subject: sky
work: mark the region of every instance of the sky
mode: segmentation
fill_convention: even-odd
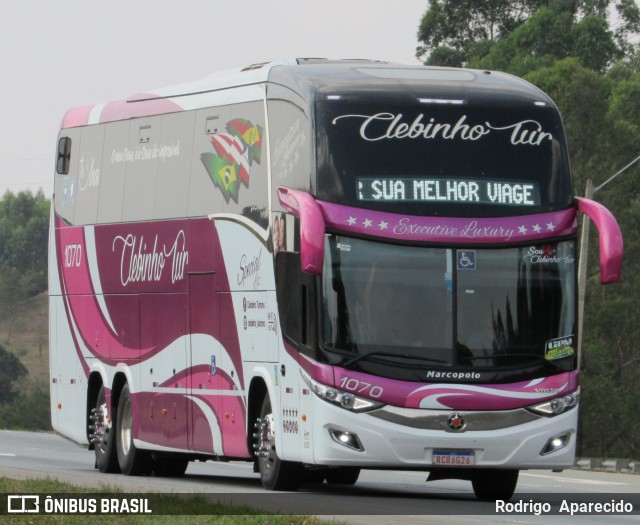
[[[48,198],[52,194],[54,157],[59,126],[66,111],[71,108],[126,98],[134,94],[203,78],[212,73],[265,61],[296,57],[365,58],[417,65],[416,53],[418,24],[428,5],[428,0],[268,0],[223,1],[219,0],[112,0],[101,2],[86,0],[28,0],[4,3],[0,15],[0,62],[3,66],[0,96],[0,193],[42,189]]]

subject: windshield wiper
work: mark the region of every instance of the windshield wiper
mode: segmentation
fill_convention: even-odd
[[[378,351],[374,351],[362,354],[361,354],[342,363],[342,366],[348,367],[362,360],[367,359],[371,357],[378,356],[382,357],[391,358],[412,359],[431,363],[450,364],[446,361],[420,356],[416,356],[402,355],[394,353]]]

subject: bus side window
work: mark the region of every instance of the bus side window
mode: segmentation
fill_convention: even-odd
[[[318,280],[317,276],[301,272],[301,302],[302,306],[301,311],[302,318],[301,339],[301,346],[300,350],[312,357],[316,359],[317,341],[317,284]]]
[[[282,330],[285,337],[297,347],[300,343],[301,335],[301,297],[299,277],[300,275],[300,254],[292,252],[279,252],[276,257],[276,291],[279,315]]]
[[[283,335],[302,352],[315,358],[316,345],[317,301],[317,281],[316,276],[302,272],[299,253],[289,252],[279,252],[276,257],[276,285],[279,314]]]
[[[61,137],[59,140],[58,147],[56,169],[57,173],[65,175],[69,173],[70,166],[71,148],[71,137]]]

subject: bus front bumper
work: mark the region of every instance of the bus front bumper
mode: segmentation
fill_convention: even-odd
[[[554,469],[570,467],[574,464],[578,406],[553,417],[539,416],[524,409],[486,412],[462,412],[396,408],[387,406],[367,413],[354,413],[316,398],[314,402],[312,433],[314,463],[320,465],[358,466],[364,468],[415,468],[428,470],[436,468],[459,467],[522,469]]]

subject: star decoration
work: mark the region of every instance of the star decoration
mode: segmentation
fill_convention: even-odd
[[[372,220],[369,219],[365,219],[363,223],[365,228],[368,228],[372,226]]]
[[[533,229],[535,233],[541,233],[541,226],[540,228],[539,224],[535,224],[534,226],[533,224]]]
[[[384,230],[388,228],[388,222],[384,221],[380,221],[379,225],[380,230]]]
[[[518,226],[519,233],[525,235],[527,232],[527,228],[523,225],[519,227]]]
[[[357,224],[357,219],[354,217],[352,216],[351,215],[347,221],[347,223],[351,226]]]
[[[546,226],[548,231],[554,231],[555,229],[555,225],[551,222],[550,222],[546,224]]]

